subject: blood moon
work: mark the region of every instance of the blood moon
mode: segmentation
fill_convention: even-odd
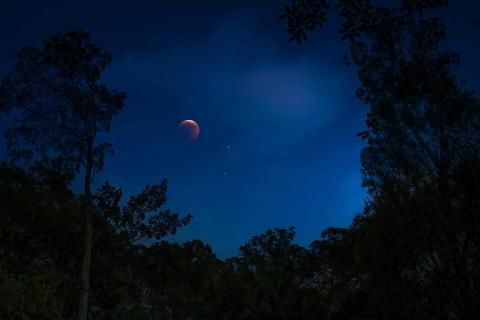
[[[199,136],[200,132],[200,128],[198,124],[193,120],[184,120],[178,126],[181,132],[185,135],[191,140],[196,140]]]

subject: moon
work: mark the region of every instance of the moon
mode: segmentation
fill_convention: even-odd
[[[193,120],[183,120],[179,125],[179,129],[186,135],[187,135],[190,140],[194,140],[198,139],[200,132],[200,128],[198,124]]]

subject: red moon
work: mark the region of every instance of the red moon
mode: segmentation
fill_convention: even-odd
[[[190,140],[195,140],[199,137],[200,131],[199,125],[193,120],[183,120],[179,125],[179,129],[188,136]]]

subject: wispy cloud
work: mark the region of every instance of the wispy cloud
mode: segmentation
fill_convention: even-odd
[[[150,158],[132,176],[113,167],[120,182],[127,181],[131,185],[156,177],[167,176],[171,181],[171,206],[193,213],[195,220],[180,237],[186,239],[193,235],[221,247],[221,254],[229,253],[249,236],[266,228],[287,224],[299,225],[299,231],[305,231],[305,240],[317,235],[323,227],[322,221],[349,221],[339,218],[336,205],[341,206],[341,201],[352,203],[348,208],[358,206],[358,197],[346,198],[350,191],[350,182],[347,188],[338,183],[346,173],[358,169],[358,155],[351,151],[351,141],[340,147],[343,138],[330,138],[332,127],[338,126],[347,109],[345,95],[351,93],[351,86],[347,87],[344,75],[328,62],[327,55],[290,46],[280,28],[278,34],[265,27],[253,10],[224,14],[212,27],[197,34],[172,37],[162,33],[152,39],[148,45],[132,49],[117,57],[106,79],[113,86],[125,89],[130,95],[128,102],[116,125],[124,128],[114,137],[122,141],[118,158],[129,159],[131,153]],[[179,142],[176,125],[184,118],[192,118],[201,124],[201,138],[193,144]],[[341,148],[340,157],[349,157],[347,161],[339,161],[334,148]]]

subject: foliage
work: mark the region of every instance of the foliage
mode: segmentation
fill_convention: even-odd
[[[111,55],[90,42],[89,34],[78,30],[58,34],[46,40],[41,48],[25,47],[17,53],[15,69],[3,79],[0,88],[0,110],[6,112],[15,111],[15,124],[5,132],[8,153],[15,160],[25,160],[49,158],[55,161],[65,170],[77,171],[82,166],[86,167],[91,152],[94,169],[102,170],[104,159],[104,153],[112,147],[107,143],[92,144],[96,134],[110,130],[112,117],[121,111],[126,95],[116,90],[109,89],[104,85],[98,83],[102,72],[111,61]]]
[[[351,232],[358,236],[355,254],[359,276],[362,280],[357,294],[366,296],[375,304],[365,309],[365,316],[382,319],[424,318],[447,319],[472,319],[480,316],[479,274],[480,226],[478,204],[480,194],[473,184],[479,181],[480,145],[480,105],[475,93],[464,88],[452,71],[459,59],[457,53],[441,50],[441,42],[446,36],[446,28],[440,18],[431,13],[432,9],[446,6],[448,1],[402,1],[384,6],[368,1],[339,1],[334,2],[344,20],[341,30],[342,38],[351,43],[348,61],[356,66],[361,86],[357,92],[358,98],[370,107],[366,122],[368,129],[358,135],[368,143],[361,153],[363,181],[369,192],[369,198],[363,214],[357,217]],[[313,17],[325,13],[326,7],[318,7],[317,1],[294,1],[284,16],[289,22],[289,31],[295,37],[309,29],[308,22],[312,15],[298,19],[307,10],[298,6],[318,11]]]
[[[221,319],[225,320],[276,319],[380,319],[475,319],[480,317],[480,109],[477,95],[456,79],[453,68],[458,61],[457,53],[442,50],[447,28],[432,10],[447,6],[446,0],[402,0],[383,5],[369,0],[294,0],[289,3],[284,14],[292,40],[299,42],[306,40],[308,32],[324,25],[330,12],[338,12],[343,19],[340,35],[351,45],[347,60],[356,67],[360,83],[357,95],[368,107],[367,130],[358,134],[367,143],[361,154],[363,182],[369,194],[363,212],[356,216],[348,228],[328,228],[308,248],[295,244],[295,229],[272,229],[254,236],[241,247],[237,256],[224,260],[218,258],[209,245],[199,240],[178,244],[161,240],[191,222],[190,214],[184,217],[165,209],[167,182],[148,186],[141,192],[123,201],[123,190],[106,182],[95,192],[77,195],[71,191],[70,184],[79,166],[90,156],[90,167],[100,170],[106,145],[96,144],[95,150],[73,136],[59,139],[57,144],[44,144],[50,134],[57,135],[68,122],[74,130],[93,129],[82,120],[86,115],[104,131],[108,131],[111,117],[118,112],[124,96],[99,85],[94,96],[88,83],[97,81],[111,56],[90,45],[83,33],[65,33],[47,40],[43,49],[27,48],[20,52],[15,72],[3,81],[0,92],[0,107],[5,111],[21,108],[19,125],[6,133],[12,156],[35,159],[29,167],[0,164],[0,319],[49,319],[72,318],[76,312],[76,297],[82,286],[78,278],[83,253],[80,249],[87,222],[82,217],[86,204],[85,198],[90,196],[93,251],[89,317],[93,319]],[[106,113],[90,114],[93,104]],[[53,122],[56,131],[44,126]],[[27,77],[27,71],[34,71],[32,78]]]

